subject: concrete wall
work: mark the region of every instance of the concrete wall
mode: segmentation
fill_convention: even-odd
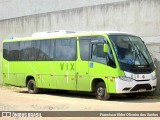
[[[105,4],[88,7],[84,7],[67,10],[34,15],[29,16],[10,19],[0,21],[0,40],[10,36],[22,37],[27,36],[31,36],[31,34],[35,32],[46,31],[50,31],[62,29],[79,30],[113,30],[124,31],[132,33],[141,36],[147,42],[158,42],[160,38],[160,0],[130,0],[125,2]]]
[[[127,1],[125,0],[0,0],[0,20],[5,19],[13,18],[17,17],[26,16],[30,15],[43,13],[57,11],[71,9],[81,7],[90,6],[99,4],[114,3],[112,2]]]
[[[155,63],[157,71],[156,70],[157,74],[158,80],[157,82],[158,86],[156,88],[155,94],[159,94],[160,96],[160,43],[156,43],[158,44],[148,44],[147,46],[149,50],[150,51]]]
[[[10,19],[0,20],[0,40],[1,40],[10,36],[23,37],[27,36],[31,36],[35,32],[47,31],[62,30],[78,30],[76,31],[85,30],[113,30],[124,31],[138,35],[143,38],[145,42],[150,43],[159,43],[160,41],[160,0],[129,0],[125,1],[98,5],[76,8],[72,9],[62,10],[41,14],[32,15]],[[158,44],[149,44],[148,46],[153,54],[156,63],[158,67],[158,76],[160,81],[159,70],[159,65],[160,57],[156,57],[160,54],[153,51],[160,48]],[[2,44],[0,44],[0,48],[2,48]]]

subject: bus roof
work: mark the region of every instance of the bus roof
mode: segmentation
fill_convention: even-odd
[[[113,31],[71,31],[59,30],[61,31],[47,32],[40,32],[32,34],[32,36],[30,37],[19,38],[13,37],[13,39],[6,39],[2,42],[16,41],[17,39],[17,41],[22,40],[31,40],[44,39],[57,38],[72,37],[84,36],[97,35],[102,35],[106,34],[109,35],[116,34],[125,35],[123,34],[128,35],[132,35],[130,34],[125,32]]]
[[[60,30],[62,31],[48,32],[40,32],[32,34],[32,37],[38,37],[42,36],[46,37],[50,36],[54,37],[52,36],[56,36],[71,35],[76,35],[78,36],[81,35],[79,36],[87,34],[93,35],[96,34],[105,34],[103,33],[107,34],[122,33],[124,34],[126,32],[112,31],[68,31]]]

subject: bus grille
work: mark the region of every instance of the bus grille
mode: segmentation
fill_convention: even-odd
[[[152,88],[150,84],[139,84],[135,86],[129,91],[137,91],[143,89],[147,90],[151,90]]]
[[[134,73],[150,73],[155,69],[149,68],[145,68],[141,69],[137,68],[131,68],[130,71],[132,71]]]

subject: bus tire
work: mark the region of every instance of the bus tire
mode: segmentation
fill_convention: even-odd
[[[110,94],[108,92],[107,94],[105,83],[104,82],[101,82],[97,83],[95,90],[95,95],[98,100],[108,100],[110,98]]]
[[[32,80],[29,80],[27,85],[28,91],[30,94],[37,94],[39,92],[39,88],[36,87],[36,85],[35,80],[31,79]]]

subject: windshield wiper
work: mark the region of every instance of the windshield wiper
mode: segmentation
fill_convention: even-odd
[[[149,64],[149,63],[147,59],[140,49],[138,47],[135,43],[134,46],[143,57],[147,63],[148,66]],[[138,53],[136,57],[135,55],[134,64],[135,66],[135,63],[136,59],[139,54]]]

